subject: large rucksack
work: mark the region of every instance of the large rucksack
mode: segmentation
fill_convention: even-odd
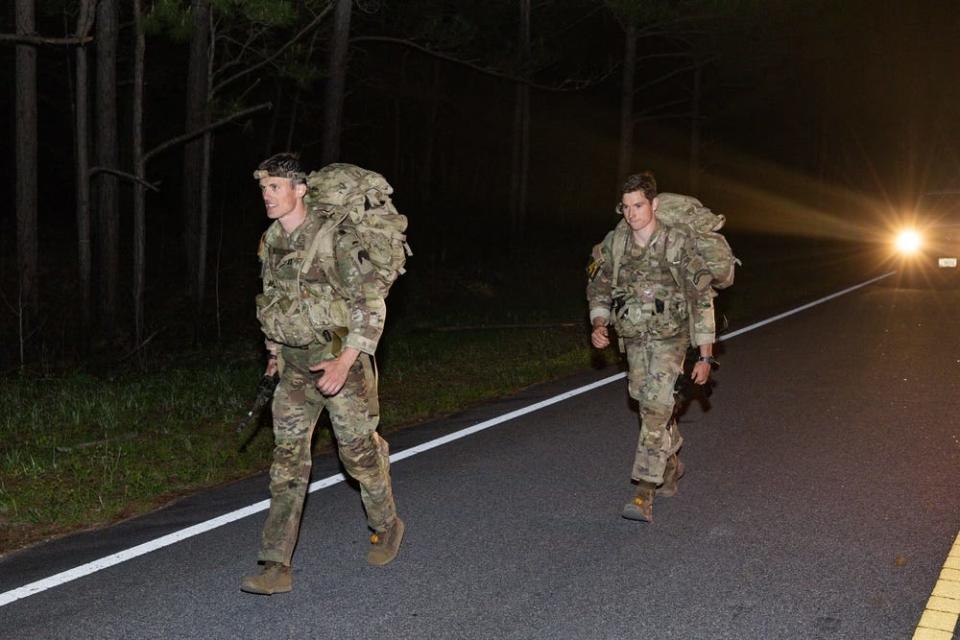
[[[406,241],[407,218],[396,210],[391,199],[393,189],[381,174],[348,163],[332,163],[306,176],[308,191],[304,200],[308,209],[325,220],[322,230],[317,233],[304,259],[303,268],[307,270],[316,255],[333,256],[334,231],[342,226],[354,229],[375,268],[382,295],[386,297],[393,282],[403,273],[406,259],[412,252]]]
[[[692,281],[698,290],[702,291],[708,288],[722,289],[734,284],[735,266],[741,263],[734,255],[726,239],[719,232],[725,222],[725,216],[714,213],[694,197],[671,193],[661,193],[657,196],[658,204],[656,211],[657,220],[667,226],[666,258],[671,267],[671,271],[679,286],[683,287],[686,280]],[[625,239],[630,232],[629,226],[624,219],[617,225],[612,245],[613,275],[615,285],[626,242],[619,240],[621,236]],[[685,275],[678,272],[675,267],[679,262],[680,254],[688,241],[692,242],[697,258],[696,264],[687,266],[696,271]]]

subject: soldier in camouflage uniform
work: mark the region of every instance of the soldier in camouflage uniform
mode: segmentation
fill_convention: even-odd
[[[594,249],[588,273],[587,295],[592,326],[591,343],[599,349],[609,346],[608,324],[613,324],[628,357],[628,394],[639,403],[640,435],[631,476],[637,486],[634,499],[623,507],[622,517],[651,522],[654,495],[673,496],[684,468],[677,454],[683,443],[674,413],[674,386],[682,370],[686,348],[691,344],[699,349],[700,357],[690,374],[694,383],[703,384],[708,380],[714,360],[715,325],[712,290],[699,291],[690,280],[695,251],[691,241],[678,229],[670,230],[657,220],[656,212],[658,204],[656,182],[652,173],[631,175],[623,184],[620,209],[630,230],[619,235],[612,230]]]
[[[377,565],[388,564],[396,556],[405,528],[396,514],[389,471],[388,444],[377,433],[379,411],[373,355],[382,331],[385,314],[384,296],[373,282],[375,275],[355,232],[341,226],[324,226],[328,221],[305,207],[306,177],[295,154],[279,154],[263,162],[256,171],[268,217],[274,221],[261,240],[259,254],[262,264],[263,293],[257,296],[257,314],[266,337],[268,360],[266,374],[281,373],[272,404],[275,446],[270,476],[271,504],[264,527],[258,560],[265,566],[260,574],[242,578],[242,591],[268,595],[292,590],[290,566],[310,475],[312,434],[322,409],[329,412],[341,462],[349,474],[358,481],[369,527],[374,530],[367,562]],[[329,250],[311,254],[310,248],[320,233],[329,235]]]

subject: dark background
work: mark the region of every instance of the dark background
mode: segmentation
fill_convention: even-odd
[[[681,11],[675,26],[639,40],[635,115],[651,112],[635,126],[631,170],[654,169],[662,191],[690,192],[690,55],[703,62],[701,177],[695,195],[727,217],[730,236],[754,243],[769,235],[802,235],[843,240],[879,240],[896,219],[910,212],[925,191],[960,185],[957,122],[960,93],[953,73],[960,55],[960,15],[955,2],[930,0],[912,3],[767,1],[761,2],[668,3]],[[528,217],[520,243],[507,241],[518,2],[365,1],[354,3],[341,159],[382,172],[396,188],[395,203],[410,219],[410,279],[426,292],[433,279],[454,274],[483,280],[485,270],[520,278],[506,266],[541,257],[579,265],[615,218],[623,30],[609,4],[584,0],[534,2],[532,9],[533,62]],[[284,149],[294,98],[299,94],[293,145],[309,168],[319,166],[330,23],[326,21],[299,76],[267,65],[213,108],[223,114],[229,106],[274,101],[274,109],[217,130],[214,141],[209,250],[209,296],[220,300],[222,328],[215,331],[215,305],[207,303],[200,341],[257,337],[251,310],[258,269],[253,252],[266,223],[251,171],[266,155]],[[71,47],[40,47],[39,51],[41,323],[30,344],[33,359],[74,360],[92,356],[75,348],[76,268],[71,71],[74,55]],[[191,312],[183,281],[180,169],[183,153],[176,147],[148,165],[148,179],[161,183],[161,192],[148,194],[147,333],[161,329],[157,344],[186,349],[198,338],[180,324]],[[0,121],[4,122],[0,177],[5,206],[0,206],[0,326],[4,334],[0,363],[5,370],[15,363],[16,316],[10,306],[17,289],[14,183],[13,46],[0,46]],[[147,35],[145,128],[147,149],[183,132],[187,41],[161,29]],[[119,64],[121,164],[129,161],[130,7],[122,2]],[[72,2],[37,1],[38,33],[68,36],[76,24]],[[130,187],[125,185],[121,202],[121,292],[130,278]],[[124,353],[132,347],[128,330],[93,345],[92,353]],[[401,278],[396,308],[427,313],[432,300],[409,301]],[[0,32],[14,32],[12,1],[0,7]],[[121,293],[121,325],[129,326],[128,294]],[[275,1],[267,5],[308,8],[305,3]],[[373,36],[397,37],[402,43],[362,39]],[[298,28],[277,31],[277,43]],[[147,15],[162,2],[145,2]]]

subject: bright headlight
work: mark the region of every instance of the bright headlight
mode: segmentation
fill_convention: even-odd
[[[896,238],[895,245],[898,251],[905,254],[910,254],[916,252],[922,244],[921,236],[914,230],[905,230],[900,232]]]

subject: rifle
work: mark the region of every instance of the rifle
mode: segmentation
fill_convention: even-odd
[[[256,434],[259,427],[259,418],[262,411],[271,400],[275,390],[279,381],[279,374],[275,373],[272,375],[264,375],[260,380],[256,388],[256,395],[250,411],[241,419],[236,428],[236,433],[241,434],[248,426],[252,422],[256,423],[254,427],[247,436],[241,439],[241,443],[239,447],[239,451],[243,451]]]
[[[684,360],[682,373],[677,378],[674,389],[674,393],[679,404],[685,404],[700,396],[705,400],[709,399],[712,393],[715,382],[712,376],[702,385],[695,384],[690,377],[694,364],[699,360],[699,350],[688,347]],[[710,369],[715,370],[719,368],[719,364],[713,363]]]

